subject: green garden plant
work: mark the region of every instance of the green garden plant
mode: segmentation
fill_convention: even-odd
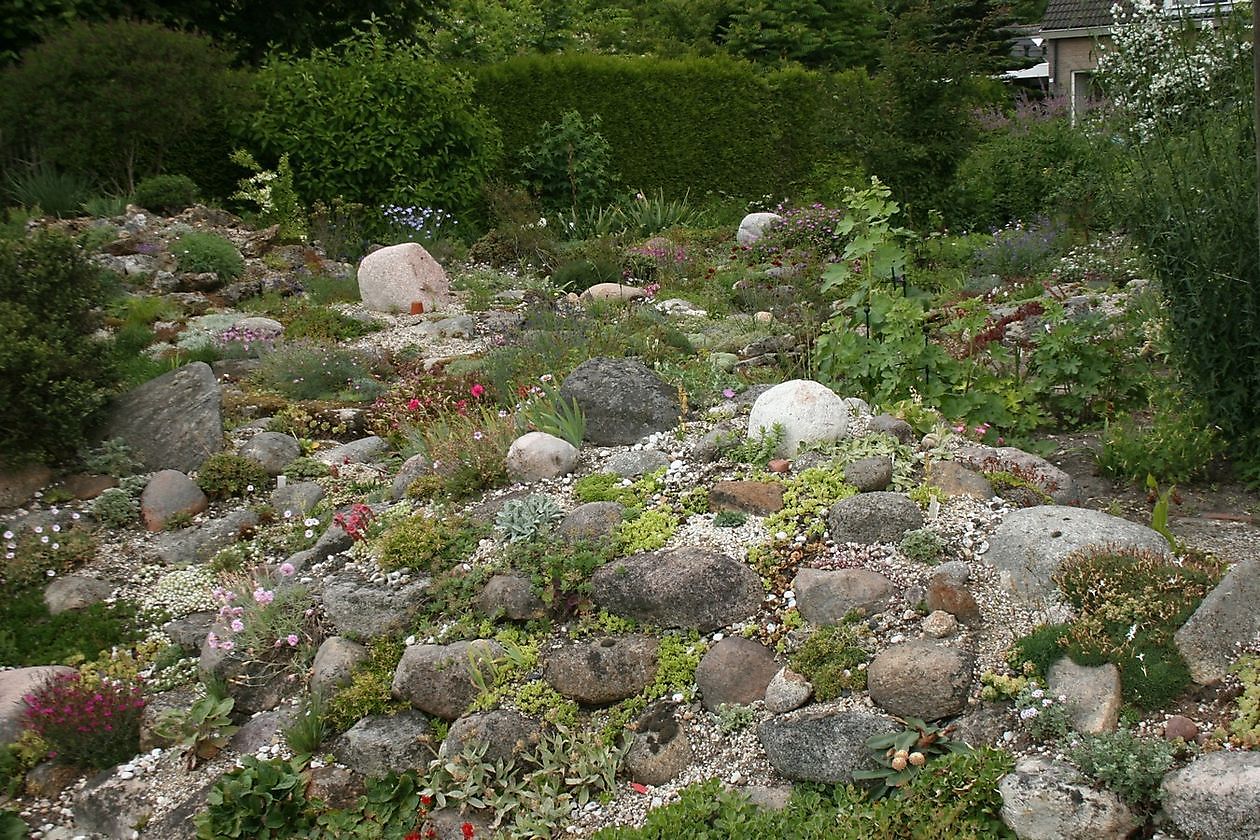
[[[1068,750],[1068,756],[1088,776],[1113,791],[1132,807],[1143,813],[1152,813],[1158,804],[1160,785],[1165,774],[1174,764],[1176,746],[1161,738],[1143,738],[1123,728],[1112,732],[1082,735]]]
[[[258,463],[231,452],[218,452],[206,459],[198,469],[196,478],[199,487],[212,499],[220,500],[235,497],[243,497],[268,488],[271,482],[266,472]]]
[[[198,189],[194,181],[185,175],[153,175],[143,179],[136,185],[133,197],[136,204],[148,210],[170,216],[178,213],[195,203]]]
[[[950,753],[970,753],[970,746],[951,738],[952,727],[940,727],[912,717],[898,718],[905,728],[898,732],[874,735],[865,744],[881,767],[873,770],[856,770],[853,774],[855,780],[875,783],[875,796],[889,795],[906,786],[919,772],[930,772],[929,764],[934,758]]]
[[[790,662],[793,669],[807,678],[814,686],[814,697],[821,701],[833,699],[848,691],[860,691],[866,687],[866,670],[860,666],[867,662],[871,653],[862,643],[861,621],[855,616],[850,620],[818,628],[791,658]]]
[[[563,511],[551,496],[543,494],[532,494],[522,499],[513,499],[506,502],[496,516],[495,527],[504,533],[509,543],[526,542],[533,541],[549,533],[553,526],[563,518]]]
[[[163,713],[154,728],[156,734],[183,748],[186,766],[190,771],[203,762],[214,758],[227,744],[239,727],[233,724],[231,715],[235,700],[230,697],[219,696],[216,692],[208,692],[185,711],[171,709]]]
[[[287,153],[294,171],[294,183],[305,204],[330,203],[339,198],[372,206],[425,204],[442,207],[462,218],[477,204],[478,191],[499,158],[499,132],[487,114],[473,103],[470,84],[462,74],[429,58],[421,45],[389,43],[381,30],[373,28],[350,36],[333,48],[312,50],[307,58],[273,54],[256,77],[262,106],[252,113],[250,132],[261,151],[276,159]],[[348,148],[342,139],[352,136],[358,140]]]
[[[221,282],[226,282],[238,277],[244,272],[244,260],[240,253],[231,242],[214,233],[192,231],[182,235],[171,247],[172,252],[176,257],[178,268],[181,272],[196,273],[215,273]]]
[[[194,818],[198,840],[215,840],[222,837],[256,838],[260,840],[277,840],[297,835],[312,826],[313,820],[309,812],[299,768],[291,763],[277,760],[262,761],[253,756],[244,756],[240,768],[222,776],[208,792],[205,809],[198,811]]]
[[[546,211],[568,210],[576,215],[579,209],[604,203],[609,194],[610,182],[615,176],[610,170],[612,160],[611,147],[599,131],[601,121],[598,113],[586,118],[576,111],[571,110],[564,113],[556,125],[545,121],[538,130],[538,140],[521,152],[522,161],[519,171]]]
[[[93,335],[97,325],[92,311],[103,303],[105,287],[99,270],[90,264],[71,239],[58,234],[44,233],[16,240],[0,237],[0,328],[12,338],[0,350],[0,460],[13,463],[68,457],[85,443],[87,431],[105,404],[114,378],[112,361]]]
[[[25,724],[47,742],[58,761],[88,769],[105,769],[133,757],[139,749],[140,719],[145,703],[140,686],[106,680],[87,682],[77,673],[56,675],[23,698]]]

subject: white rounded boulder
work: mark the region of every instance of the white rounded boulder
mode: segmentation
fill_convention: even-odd
[[[794,457],[802,443],[830,443],[844,437],[848,429],[850,410],[845,401],[824,385],[811,380],[791,380],[775,386],[761,395],[755,402],[750,413],[748,431],[749,436],[769,435],[776,423],[782,426],[783,437],[774,453],[780,457]]]
[[[506,467],[510,478],[517,483],[531,483],[568,474],[576,467],[579,450],[563,439],[543,432],[534,431],[521,436],[512,443],[506,457]]]
[[[450,299],[449,283],[444,269],[423,247],[415,243],[404,243],[379,249],[363,258],[359,266],[357,276],[362,304],[369,310],[381,312],[410,312],[413,302],[420,302],[424,312],[432,312],[446,305]]]

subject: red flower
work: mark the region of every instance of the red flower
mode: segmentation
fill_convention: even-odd
[[[467,822],[461,823],[461,830],[464,840],[472,840],[475,833],[474,828],[471,823]]]
[[[486,390],[484,386],[478,383],[471,386],[470,393],[473,398],[479,399],[485,394]]]
[[[422,840],[420,832],[418,830],[414,830],[409,832],[404,836],[404,840]]]

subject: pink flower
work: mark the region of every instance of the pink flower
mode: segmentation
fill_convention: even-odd
[[[296,634],[289,634],[286,640],[290,647],[296,647],[298,643],[299,639]]]
[[[728,399],[735,397],[735,392],[732,388],[727,388],[722,391],[723,396]]]
[[[279,566],[278,570],[281,575],[286,577],[291,576],[295,573],[295,568],[292,563],[286,561]]]
[[[239,619],[235,619],[231,622],[230,627],[233,632],[239,632],[243,631],[244,627],[243,622]]]
[[[274,599],[274,592],[259,587],[254,590],[253,596],[255,601],[261,605],[266,605],[271,603]]]
[[[471,386],[470,391],[471,396],[476,399],[480,399],[485,394],[486,390],[484,386],[478,383]]]
[[[417,398],[411,398],[406,405],[407,409],[411,411],[415,411],[419,409],[421,404]]]

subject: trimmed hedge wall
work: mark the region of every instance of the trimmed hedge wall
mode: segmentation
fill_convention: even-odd
[[[602,119],[601,133],[613,147],[612,169],[626,187],[678,196],[688,191],[695,197],[711,191],[740,196],[781,195],[807,176],[815,163],[831,154],[832,128],[842,122],[841,111],[864,98],[853,94],[869,90],[869,78],[860,70],[831,75],[792,68],[767,72],[751,64],[723,58],[663,59],[580,54],[523,56],[475,70],[477,98],[498,123],[504,138],[504,172],[511,174],[520,163],[520,150],[536,142],[538,128],[545,120],[556,124],[567,110],[576,110],[584,116],[598,114]]]

